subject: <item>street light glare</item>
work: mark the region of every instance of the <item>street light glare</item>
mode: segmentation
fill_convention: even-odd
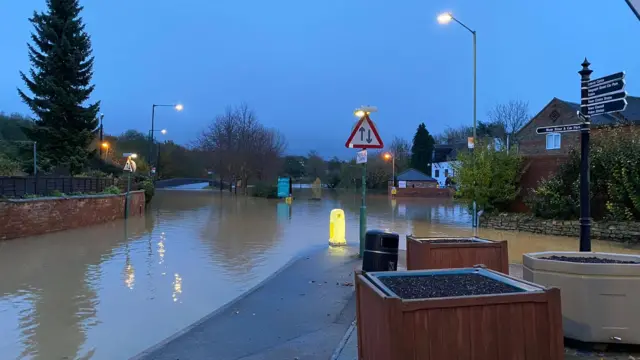
[[[388,160],[392,158],[392,156],[388,151],[386,154],[385,152],[383,156],[384,158],[384,159]]]
[[[438,23],[443,24],[447,24],[453,20],[453,18],[452,14],[447,12],[448,13],[443,13],[439,15],[438,15],[437,19]]]
[[[108,148],[109,146],[110,145],[106,142],[104,142],[100,145],[104,148]]]
[[[355,116],[359,118],[363,117],[365,114],[366,113],[362,110],[356,110],[354,113]]]
[[[183,109],[183,105],[181,104],[177,104],[176,106],[175,104],[175,109],[178,111],[182,111]]]
[[[162,129],[161,132],[161,134],[165,135],[167,132],[167,130],[166,129]]]
[[[129,156],[129,157],[133,159],[137,158],[137,154],[134,153]]]

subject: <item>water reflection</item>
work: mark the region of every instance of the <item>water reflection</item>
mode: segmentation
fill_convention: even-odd
[[[281,267],[300,251],[327,244],[329,214],[332,208],[345,209],[348,243],[358,243],[360,194],[324,191],[322,201],[311,200],[312,192],[304,193],[297,190],[292,205],[277,201],[239,197],[213,192],[158,192],[146,216],[93,227],[4,242],[0,243],[0,302],[0,352],[2,358],[73,359],[77,358],[114,359],[127,358],[160,341],[238,296]],[[468,236],[474,234],[467,212],[452,201],[404,199],[392,200],[385,196],[372,196],[367,200],[368,228],[388,229],[400,233],[404,247],[404,236],[412,233],[421,236]],[[481,229],[476,233],[483,237],[508,240],[511,261],[520,261],[523,252],[549,250],[575,250],[578,246],[577,239]],[[639,249],[611,242],[593,241],[594,250],[640,253]],[[344,254],[345,248],[334,248],[331,253]]]

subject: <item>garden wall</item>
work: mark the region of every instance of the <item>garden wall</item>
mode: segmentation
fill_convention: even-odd
[[[580,225],[578,220],[549,220],[538,218],[528,214],[503,213],[498,215],[489,216],[483,215],[480,219],[480,227],[497,229],[498,230],[510,230],[523,231],[548,235],[579,237]],[[592,222],[591,229],[592,238],[622,242],[640,243],[640,222]]]
[[[93,225],[124,218],[125,212],[125,194],[119,195],[92,195],[62,198],[43,198],[4,200],[0,201],[0,240],[6,240]],[[144,191],[132,191],[130,195],[130,216],[139,216],[144,213],[145,201]]]

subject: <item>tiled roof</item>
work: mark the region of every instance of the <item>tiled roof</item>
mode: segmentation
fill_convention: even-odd
[[[415,169],[408,169],[398,175],[397,178],[400,181],[438,181],[433,178]]]

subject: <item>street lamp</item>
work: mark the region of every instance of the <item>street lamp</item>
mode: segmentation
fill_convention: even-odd
[[[100,143],[103,143],[103,123],[104,115],[102,112],[99,116],[99,139]],[[99,149],[99,155],[101,159],[102,157],[102,148]]]
[[[476,32],[457,19],[449,12],[440,14],[437,18],[437,21],[441,24],[447,24],[454,21],[466,29],[472,34],[473,40],[473,146],[475,147],[476,143],[477,129],[477,100],[476,102],[477,95],[476,56]],[[477,213],[476,202],[474,198],[473,205],[473,221],[472,226],[477,228]]]
[[[477,126],[476,107],[476,93],[477,95],[476,86],[476,31],[470,28],[464,24],[454,17],[451,13],[448,12],[438,15],[437,20],[440,24],[449,24],[452,20],[456,22],[466,29],[472,34],[473,38],[473,135],[474,145],[476,142],[476,130]]]
[[[151,164],[151,160],[152,150],[154,138],[154,134],[155,130],[154,131],[155,119],[155,108],[158,107],[173,107],[176,111],[181,112],[184,108],[182,104],[152,104],[152,108],[151,127],[149,139],[149,146],[148,159],[150,166]]]
[[[388,161],[389,160],[393,161],[392,162],[392,179],[393,185],[391,186],[395,187],[395,157],[392,153],[388,152],[387,152],[383,154],[383,158]]]

